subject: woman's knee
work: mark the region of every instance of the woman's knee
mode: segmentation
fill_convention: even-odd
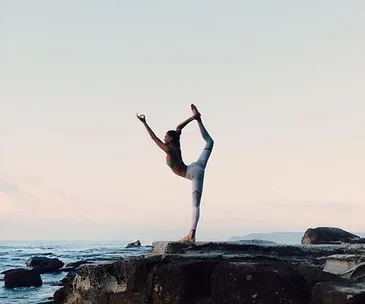
[[[214,140],[211,138],[210,138],[206,141],[206,145],[205,149],[211,149],[212,151],[214,144]]]

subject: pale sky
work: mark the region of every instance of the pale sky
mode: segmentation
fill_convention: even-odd
[[[145,114],[149,124],[159,137],[191,115],[190,104],[195,102],[202,114],[203,122],[216,143],[207,168],[197,240],[222,239],[254,232],[301,231],[318,226],[336,226],[353,232],[365,230],[365,2],[361,0],[285,1],[117,1],[26,1],[8,0],[0,3],[1,40],[0,55],[0,239],[59,240],[175,240],[187,234],[191,220],[191,182],[173,174],[165,163],[165,155],[151,140],[143,126],[135,117],[136,112]],[[183,158],[187,164],[197,159],[205,144],[194,121],[184,129],[182,137]]]

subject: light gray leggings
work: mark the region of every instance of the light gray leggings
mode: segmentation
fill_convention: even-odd
[[[196,230],[200,215],[200,204],[202,195],[205,169],[213,148],[214,142],[205,128],[202,122],[198,122],[199,128],[202,136],[206,143],[206,144],[200,156],[196,162],[194,162],[187,166],[187,171],[184,177],[192,181],[192,199],[193,203],[192,218],[192,224],[191,229]]]

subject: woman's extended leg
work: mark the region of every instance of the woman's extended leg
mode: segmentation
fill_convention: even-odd
[[[197,122],[198,123],[200,130],[201,133],[203,138],[206,142],[206,144],[200,156],[197,161],[198,164],[205,169],[207,165],[207,163],[210,157],[214,144],[214,142],[205,128],[201,120]]]
[[[206,167],[214,145],[214,142],[212,138],[209,134],[202,122],[201,115],[197,109],[195,105],[192,104],[191,107],[193,112],[196,117],[200,131],[201,134],[206,143],[206,144],[199,158],[198,158],[197,162],[201,167],[206,168]]]

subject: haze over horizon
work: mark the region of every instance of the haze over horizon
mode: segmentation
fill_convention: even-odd
[[[30,2],[14,0],[0,3],[1,42],[0,53],[0,180],[0,240],[139,240],[144,241],[178,239],[189,230],[191,219],[191,183],[173,174],[166,164],[164,153],[152,142],[143,126],[135,117],[136,112],[145,114],[150,126],[160,138],[170,129],[191,115],[190,104],[195,103],[202,114],[204,124],[216,143],[207,168],[197,240],[222,239],[253,232],[304,231],[309,227],[334,226],[353,232],[365,232],[365,200],[364,196],[365,174],[365,1],[308,1],[304,3],[264,1],[206,1],[177,3],[163,2],[90,1],[86,2],[37,0]],[[194,121],[182,131],[183,160],[188,164],[198,157],[204,145]]]

